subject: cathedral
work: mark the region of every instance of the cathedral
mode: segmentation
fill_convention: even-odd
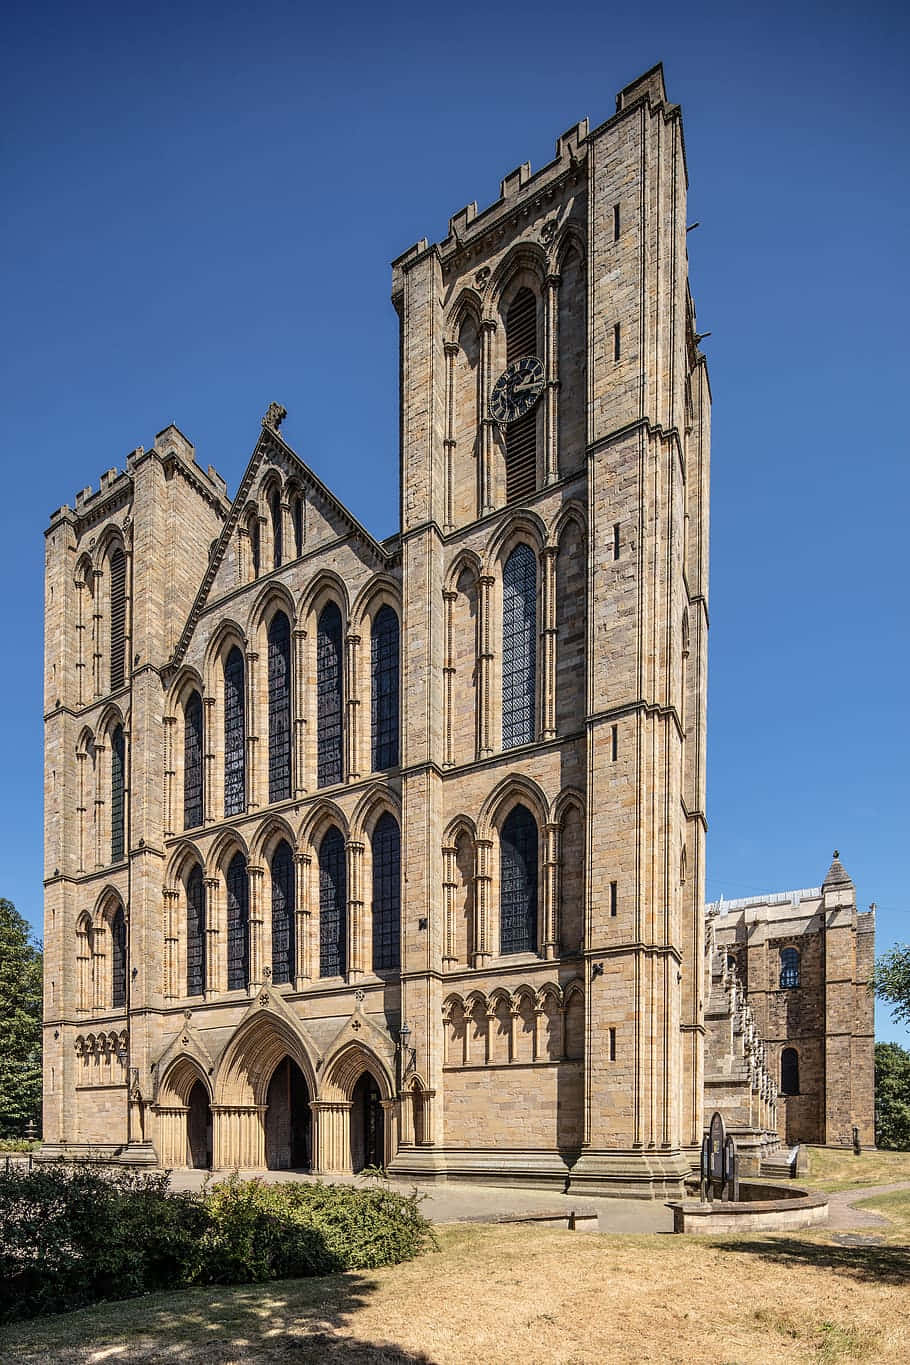
[[[494,204],[460,208],[441,242],[418,241],[392,264],[392,301],[400,320],[400,530],[378,542],[282,438],[283,407],[271,403],[235,497],[174,425],[52,514],[46,535],[45,1156],[85,1153],[165,1167],[305,1169],[328,1176],[379,1165],[405,1179],[486,1179],[646,1197],[678,1194],[702,1141],[706,978],[704,844],[710,387],[687,279],[685,148],[680,109],[669,101],[659,65],[619,92],[615,114],[593,129],[583,121],[559,136],[552,162],[509,172]],[[773,1086],[762,1072],[752,1127],[773,1129]]]

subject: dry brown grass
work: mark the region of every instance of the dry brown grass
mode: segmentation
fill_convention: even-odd
[[[896,1361],[910,1359],[910,1246],[897,1241],[881,1247],[838,1245],[825,1233],[722,1242],[672,1237],[610,1237],[533,1227],[458,1225],[440,1229],[440,1250],[403,1266],[307,1281],[189,1291],[104,1306],[0,1331],[0,1360],[9,1365],[158,1365],[165,1362],[229,1365],[234,1362],[351,1362],[355,1365],[455,1365],[522,1361],[522,1365],[570,1365],[591,1362],[648,1362],[725,1365],[767,1365],[771,1362]]]
[[[876,1186],[906,1181],[910,1182],[910,1152],[864,1150],[858,1157],[851,1149],[838,1149],[809,1147],[809,1177],[797,1177],[797,1183],[832,1192],[867,1186]]]

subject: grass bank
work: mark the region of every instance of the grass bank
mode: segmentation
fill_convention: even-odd
[[[809,1178],[799,1177],[798,1183],[833,1192],[857,1188],[910,1181],[910,1152],[902,1152],[867,1150],[856,1156],[851,1149],[835,1149],[819,1147],[809,1147]]]

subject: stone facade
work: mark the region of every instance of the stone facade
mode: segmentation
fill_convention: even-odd
[[[716,976],[737,980],[753,1026],[762,1041],[762,1058],[778,1086],[777,1119],[779,1136],[787,1142],[850,1146],[855,1126],[863,1146],[874,1146],[874,1000],[869,985],[874,959],[874,911],[857,912],[855,886],[836,855],[821,887],[752,898],[717,902],[708,906],[709,932],[717,942]],[[712,1098],[706,1091],[706,1109]]]
[[[558,138],[555,159],[535,174],[524,164],[506,177],[494,205],[460,209],[441,243],[419,242],[393,263],[392,298],[401,322],[401,529],[377,543],[284,442],[273,403],[234,501],[175,426],[53,515],[47,532],[45,1137],[48,1152],[86,1150],[170,1165],[305,1165],[328,1174],[379,1160],[400,1176],[551,1181],[583,1190],[650,1195],[677,1193],[701,1140],[704,1019],[704,820],[710,390],[687,282],[685,158],[680,109],[668,102],[659,66],[619,93],[616,115],[592,131],[582,122]],[[537,391],[515,371],[513,397],[530,410],[500,426],[489,407],[500,374],[532,354],[541,376]]]

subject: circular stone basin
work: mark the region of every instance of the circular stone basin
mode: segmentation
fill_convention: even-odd
[[[828,1196],[788,1185],[772,1184],[766,1181],[743,1181],[739,1185],[739,1202],[723,1202],[716,1198],[714,1202],[703,1203],[699,1200],[668,1201],[667,1205],[673,1212],[675,1233],[716,1234],[738,1235],[744,1232],[757,1230],[772,1231],[802,1228],[826,1223],[828,1218]]]

